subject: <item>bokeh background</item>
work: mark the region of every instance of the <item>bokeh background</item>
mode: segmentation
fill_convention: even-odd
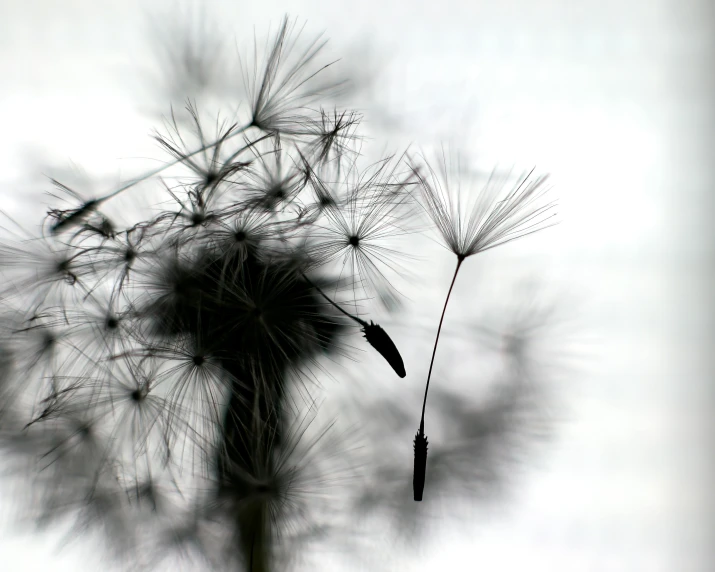
[[[712,229],[715,134],[715,8],[708,2],[645,1],[361,2],[183,2],[4,0],[0,4],[0,206],[18,220],[35,223],[43,213],[44,174],[58,175],[75,165],[108,184],[138,171],[159,153],[148,135],[179,94],[197,87],[172,81],[171,62],[156,55],[190,30],[224,42],[227,57],[206,73],[207,107],[239,103],[241,78],[234,56],[275,28],[286,11],[305,23],[308,35],[325,31],[329,53],[355,83],[346,98],[366,115],[365,126],[377,151],[450,140],[486,162],[535,165],[551,173],[562,224],[534,238],[484,256],[460,279],[451,305],[456,338],[460,317],[496,313],[531,295],[544,304],[558,299],[567,326],[539,356],[549,365],[559,362],[548,405],[549,439],[528,461],[508,495],[483,504],[467,520],[440,513],[428,538],[415,547],[374,546],[386,567],[396,570],[585,571],[708,571],[715,565],[712,436],[715,372],[715,288],[715,234]],[[5,479],[0,490],[0,570],[103,570],[102,554],[82,539],[58,552],[58,534],[28,534],[14,519],[14,498],[21,483]],[[446,252],[430,249],[431,270],[410,294],[422,312],[417,319],[428,331],[436,322],[453,263]],[[431,334],[411,345],[410,327],[395,336],[408,351],[407,363],[423,355]],[[323,569],[361,569],[347,556],[326,556]],[[459,343],[442,346],[443,366],[459,352]],[[419,396],[423,376],[413,379]]]

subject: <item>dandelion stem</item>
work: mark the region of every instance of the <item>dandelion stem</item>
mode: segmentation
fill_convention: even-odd
[[[464,257],[458,255],[458,262],[454,274],[445,302],[441,316],[432,355],[428,375],[423,403],[420,425],[420,432],[424,433],[424,420],[427,397],[431,375],[439,339],[444,318],[446,310],[456,278],[461,266],[465,259]]]
[[[193,151],[146,174],[137,179],[132,180],[114,191],[96,200],[96,204],[104,202],[110,199],[124,191],[142,182],[147,180],[169,168],[183,162],[188,159],[198,154],[217,146],[227,140],[247,131],[254,124],[249,124],[209,144],[204,145],[200,148]]]
[[[331,304],[337,309],[345,315],[355,321],[363,327],[366,327],[368,324],[359,318],[349,313],[343,309],[336,303],[332,300],[316,285],[311,281],[303,273],[303,278],[314,288]]]

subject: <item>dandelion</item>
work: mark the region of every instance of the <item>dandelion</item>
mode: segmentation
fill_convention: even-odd
[[[68,326],[63,313],[49,309],[38,312],[28,320],[24,314],[17,311],[3,317],[3,342],[9,358],[7,377],[4,381],[4,405],[13,410],[15,416],[22,420],[29,412],[30,419],[34,419],[38,411],[47,409],[49,401],[53,399],[61,388],[60,381],[64,373],[75,368],[80,368],[84,362],[76,360],[76,355],[72,355]]]
[[[119,299],[104,291],[100,293],[95,290],[84,298],[83,303],[78,307],[62,311],[63,317],[67,323],[67,330],[68,344],[93,363],[100,360],[125,348],[127,338],[131,338],[133,326],[129,308],[121,306]],[[56,313],[62,310],[56,309]]]
[[[176,242],[166,248],[162,248],[158,254],[157,263],[139,276],[135,286],[142,294],[134,299],[133,305],[137,318],[150,320],[152,333],[176,334],[196,321],[196,309],[201,303],[201,275],[197,266],[197,257],[195,253],[184,253]]]
[[[447,157],[443,149],[437,172],[427,163],[428,174],[423,174],[418,166],[413,166],[413,170],[420,184],[423,208],[438,230],[446,246],[461,260],[536,232],[553,225],[555,201],[544,202],[546,176],[533,177],[534,170],[517,177],[516,183],[508,189],[509,175],[501,176],[493,172],[485,185],[472,200],[471,208],[466,212],[470,199],[467,195],[469,188],[463,190],[463,185],[469,185],[469,175],[457,156],[455,165]]]
[[[358,174],[355,183],[348,176],[345,181],[349,185],[344,203],[339,205],[327,204],[322,211],[326,222],[317,221],[312,224],[310,253],[321,265],[336,261],[341,267],[340,278],[344,272],[351,276],[359,276],[358,285],[368,296],[376,294],[384,305],[390,307],[394,305],[399,294],[390,281],[389,275],[396,272],[406,274],[407,270],[399,261],[410,257],[388,245],[388,241],[410,234],[409,222],[412,215],[411,198],[407,192],[395,193],[396,167],[390,165],[392,158],[387,158]],[[310,177],[315,181],[315,174]]]
[[[147,227],[138,225],[117,234],[92,252],[90,262],[95,283],[99,285],[112,284],[111,291],[109,298],[114,301],[124,292],[125,288],[131,281],[130,276],[136,268],[137,262],[145,261],[152,264],[159,255],[149,247],[149,236]]]
[[[138,360],[135,355],[125,352],[120,359],[97,363],[91,375],[74,378],[72,399],[87,410],[92,410],[95,418],[108,428],[113,457],[121,461],[125,471],[127,466],[133,467],[131,474],[135,479],[152,474],[152,460],[158,458],[163,467],[169,462],[171,455],[171,432],[179,430],[183,421],[178,414],[173,419],[173,430],[167,415],[172,404],[155,391],[160,382],[157,364],[148,359]]]
[[[352,455],[331,426],[315,428],[316,397],[336,355],[351,357],[342,336],[352,324],[398,377],[406,378],[406,364],[395,342],[381,325],[369,319],[371,300],[392,311],[401,297],[399,281],[410,275],[411,243],[403,239],[418,231],[420,209],[425,211],[458,261],[439,323],[426,384],[421,420],[414,442],[413,495],[422,501],[426,479],[428,442],[424,427],[427,393],[448,302],[463,260],[547,227],[553,203],[544,203],[544,179],[525,175],[509,188],[510,178],[494,174],[473,203],[461,195],[469,174],[444,159],[435,169],[397,154],[362,163],[361,113],[335,108],[325,99],[343,84],[319,74],[331,66],[318,63],[326,44],[320,36],[300,46],[301,31],[286,16],[267,42],[264,59],[241,60],[241,73],[250,98],[236,106],[249,112],[240,120],[218,115],[209,123],[191,98],[182,112],[173,107],[154,138],[166,157],[157,167],[105,194],[83,193],[53,179],[60,207],[49,210],[37,237],[13,222],[0,241],[0,445],[33,462],[31,468],[47,491],[40,517],[48,522],[72,514],[78,517],[75,534],[98,525],[122,547],[141,545],[148,553],[141,563],[152,569],[169,550],[183,557],[194,556],[213,568],[267,570],[334,527],[336,502],[326,496],[333,486],[352,486],[356,496],[386,507],[409,486],[408,471],[393,470],[400,453],[382,448],[388,429],[398,432],[410,419],[397,403],[380,398],[390,412],[390,422],[378,428],[372,421],[350,436],[373,430],[379,445],[371,450],[378,480],[392,484],[357,490]],[[183,35],[179,54],[168,59],[171,70],[188,74],[180,88],[203,90],[215,83],[217,67],[206,63],[218,50],[219,40]],[[151,183],[162,195],[150,211],[127,219],[108,202],[131,188],[149,189]],[[430,483],[449,483],[449,470],[463,461],[471,441],[447,451],[433,440],[430,451]],[[513,348],[520,365],[509,370],[520,376],[527,368],[524,348]],[[352,513],[341,523],[353,538]],[[454,416],[452,425],[462,432],[465,420]],[[355,374],[355,388],[370,375]]]
[[[272,219],[272,213],[250,208],[244,208],[231,217],[226,219],[217,221],[217,224],[206,237],[207,249],[221,258],[224,262],[219,282],[222,284],[226,282],[234,282],[239,279],[238,274],[244,269],[244,264],[250,256],[258,256],[259,252],[269,244],[275,241],[278,226]]]
[[[335,62],[328,63],[311,72],[309,67],[324,48],[326,41],[317,36],[302,52],[297,52],[297,41],[302,30],[293,36],[295,22],[290,23],[286,15],[283,20],[269,50],[259,80],[257,65],[253,71],[253,78],[248,78],[248,71],[242,67],[242,73],[250,95],[251,105],[251,125],[269,133],[278,133],[284,135],[301,134],[305,131],[302,126],[306,118],[306,106],[320,97],[336,91],[344,82],[329,82],[325,85],[310,87],[315,81],[316,76]],[[290,58],[297,53],[294,59],[291,63]]]
[[[427,443],[424,433],[424,418],[429,385],[438,343],[447,306],[460,268],[467,258],[541,230],[553,224],[555,202],[546,202],[542,200],[546,191],[543,187],[546,177],[532,178],[533,170],[519,178],[514,186],[504,192],[507,179],[493,173],[483,190],[478,194],[469,212],[465,213],[464,201],[469,199],[463,195],[461,186],[466,175],[458,158],[456,167],[449,162],[443,147],[438,172],[427,163],[427,174],[422,174],[421,169],[413,163],[413,171],[419,180],[423,208],[436,227],[448,249],[457,256],[457,265],[449,288],[440,319],[427,378],[419,431],[415,439],[415,501],[422,500]]]
[[[280,139],[276,138],[272,143],[268,152],[255,147],[251,149],[255,157],[254,164],[251,168],[247,170],[245,179],[236,185],[246,197],[245,206],[250,209],[275,214],[282,212],[293,202],[306,185],[306,178],[304,172],[297,168],[295,164],[281,145]]]
[[[250,370],[249,379],[263,380],[270,385],[276,378],[280,378],[286,367],[294,368],[301,359],[308,359],[332,340],[336,329],[336,323],[322,312],[322,307],[311,288],[289,264],[280,261],[264,262],[257,257],[248,256],[243,263],[241,271],[233,273],[234,281],[225,280],[225,262],[220,258],[209,262],[206,268],[206,281],[213,293],[207,297],[204,325],[214,338],[220,338],[227,348],[241,348],[241,355],[237,357],[245,374]]]
[[[25,302],[29,316],[45,304],[64,304],[67,299],[71,299],[79,291],[87,292],[83,279],[92,271],[90,262],[91,250],[77,247],[43,235],[37,237],[26,232],[22,227],[9,217],[5,215],[17,230],[13,232],[5,228],[0,228],[14,236],[16,245],[7,240],[0,241],[0,270],[4,283],[0,289],[0,296],[9,299],[18,295],[31,296],[31,300]]]
[[[185,108],[189,115],[193,130],[201,150],[199,153],[191,153],[178,125],[173,106],[171,110],[171,120],[166,122],[167,134],[156,133],[153,138],[173,157],[193,172],[194,180],[191,185],[194,189],[194,196],[197,207],[202,208],[212,203],[221,183],[247,166],[247,163],[237,162],[237,157],[247,149],[243,148],[227,157],[222,157],[224,145],[237,129],[237,123],[228,125],[225,121],[220,124],[217,117],[216,134],[210,141],[206,136],[199,117],[199,112],[195,102],[188,102]]]
[[[297,216],[298,227],[315,225],[321,217],[325,218],[325,211],[329,209],[341,210],[349,203],[345,194],[345,189],[340,190],[341,182],[341,161],[328,163],[324,162],[315,164],[298,149],[298,153],[300,158],[301,168],[305,175],[306,185],[310,187],[313,192],[313,200],[307,203],[301,203]]]
[[[223,410],[227,402],[228,389],[231,384],[230,377],[221,365],[220,353],[200,338],[186,336],[168,343],[148,343],[145,347],[119,357],[138,357],[162,363],[162,368],[157,373],[153,385],[160,388],[164,395],[166,418],[164,422],[167,429],[165,434],[169,440],[169,450],[173,450],[178,461],[182,460],[187,444],[185,440],[180,451],[174,446],[178,435],[187,435],[196,445],[199,458],[192,457],[192,472],[196,467],[196,462],[201,463],[201,469],[206,471],[207,465],[206,455],[217,440]],[[138,406],[144,402],[150,388],[145,384],[135,388],[127,395],[130,404],[134,403]]]
[[[318,165],[333,161],[337,164],[337,171],[339,175],[341,161],[344,155],[352,151],[350,143],[357,140],[356,129],[363,117],[357,112],[344,110],[339,113],[337,109],[334,109],[332,115],[321,108],[320,113],[320,119],[311,124],[307,124],[308,131],[313,139],[307,146],[307,150],[311,158]]]

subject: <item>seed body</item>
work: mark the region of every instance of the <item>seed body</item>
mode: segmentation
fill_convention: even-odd
[[[421,427],[414,438],[414,461],[413,484],[414,501],[422,501],[425,482],[427,453],[428,440]]]
[[[371,320],[371,324],[363,324],[363,331],[366,339],[387,361],[400,378],[404,378],[406,374],[404,363],[399,352],[394,343],[385,331],[379,325],[375,324]]]

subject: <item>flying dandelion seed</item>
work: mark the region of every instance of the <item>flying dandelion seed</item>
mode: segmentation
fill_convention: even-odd
[[[253,77],[249,76],[249,70],[241,66],[243,76],[250,95],[251,107],[251,125],[270,133],[279,133],[283,135],[303,134],[307,106],[319,98],[337,92],[345,81],[333,81],[321,86],[316,85],[315,77],[322,71],[336,62],[325,64],[315,69],[310,67],[323,49],[326,43],[320,36],[311,41],[303,51],[298,50],[298,41],[302,30],[294,34],[296,21],[290,23],[287,15],[283,20],[268,52],[262,71],[259,76],[257,65],[253,70]]]
[[[425,170],[413,161],[412,169],[419,181],[422,193],[422,207],[439,232],[447,248],[457,256],[457,264],[442,311],[430,363],[421,415],[419,437],[424,440],[424,450],[420,446],[419,451],[426,461],[426,439],[424,435],[424,419],[428,390],[438,343],[448,303],[460,268],[467,258],[498,246],[503,245],[553,225],[555,201],[547,202],[543,200],[546,191],[543,187],[546,177],[532,178],[533,170],[517,178],[517,182],[507,190],[508,179],[492,173],[486,185],[476,197],[469,212],[465,213],[465,198],[462,185],[469,182],[466,171],[457,156],[455,163],[449,159],[443,147],[437,172],[428,162]],[[418,443],[416,437],[415,446],[415,471],[418,471]],[[415,472],[415,482],[423,482],[424,474],[419,478]],[[415,491],[415,500],[422,500],[421,489],[419,495]],[[428,171],[426,176],[421,171]]]

